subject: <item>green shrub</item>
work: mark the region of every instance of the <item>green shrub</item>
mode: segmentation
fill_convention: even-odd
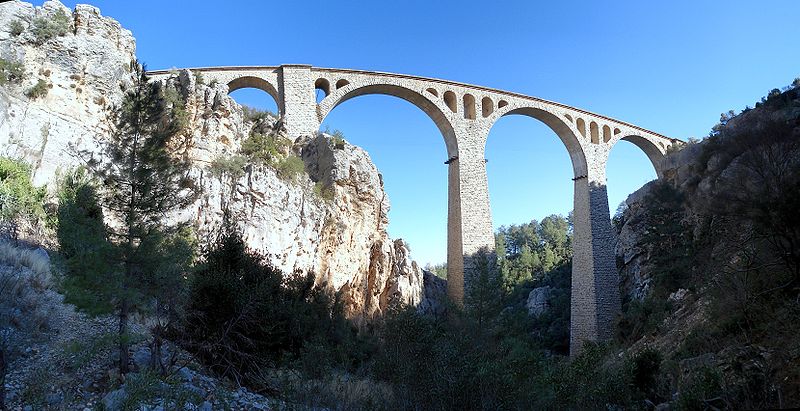
[[[18,84],[24,79],[24,66],[22,62],[13,61],[0,58],[0,85],[11,84]]]
[[[261,389],[268,388],[262,374],[267,366],[293,365],[314,377],[320,376],[336,364],[346,367],[358,359],[349,352],[358,352],[354,331],[344,318],[341,303],[322,285],[314,285],[314,274],[286,276],[267,262],[264,257],[248,249],[236,228],[236,224],[226,218],[216,240],[206,252],[192,279],[189,294],[186,321],[178,335],[185,336],[184,345],[196,354],[214,373],[248,383]]]
[[[24,27],[23,23],[19,20],[15,19],[9,24],[9,30],[13,37],[14,36],[18,36],[24,31]]]
[[[326,185],[320,181],[320,182],[315,183],[313,190],[314,195],[323,200],[327,202],[333,201],[335,193],[335,191],[333,187]]]
[[[305,165],[302,159],[295,155],[290,154],[278,163],[277,169],[278,175],[287,180],[292,181],[297,181],[300,175],[304,173],[305,169]]]
[[[54,386],[58,386],[60,382],[55,369],[42,363],[35,364],[24,378],[21,384],[23,388],[19,394],[22,404],[36,405],[35,409],[42,409],[46,402],[46,396]]]
[[[51,39],[59,36],[63,36],[70,30],[71,18],[62,10],[60,9],[51,15],[47,15],[38,17],[33,20],[31,29],[36,41],[36,43],[41,44]]]
[[[654,349],[650,348],[637,353],[631,360],[632,366],[632,377],[634,386],[641,392],[648,395],[648,397],[653,398],[652,394],[656,392],[659,373],[661,368],[662,356],[660,352]]]
[[[245,167],[247,163],[247,159],[245,157],[238,155],[233,155],[229,156],[220,156],[213,160],[209,169],[212,175],[220,179],[228,177],[235,181],[244,175]]]
[[[269,123],[272,119],[277,117],[276,114],[268,110],[264,110],[246,105],[242,105],[243,117],[246,122],[252,122],[256,123],[256,126],[262,123]]]
[[[47,95],[49,90],[49,86],[47,82],[41,79],[39,79],[37,83],[29,89],[25,91],[25,95],[29,98],[34,100]]]
[[[617,358],[609,357],[611,347],[590,343],[585,343],[581,354],[569,361],[560,362],[546,370],[544,386],[549,387],[553,390],[551,404],[540,408],[551,409],[633,409],[635,394],[632,390],[632,377],[624,362]]]
[[[190,121],[189,114],[185,107],[186,102],[183,96],[177,87],[167,86],[161,89],[163,101],[171,112],[173,118],[172,125],[177,130],[176,134],[186,129],[189,125]]]
[[[343,133],[339,130],[335,130],[332,136],[331,140],[333,145],[335,149],[344,149],[346,144]]]
[[[248,137],[242,142],[241,153],[251,159],[260,163],[273,165],[277,164],[281,151],[287,149],[289,145],[288,140],[282,138],[273,134],[263,134],[254,131],[250,133]]]
[[[204,400],[199,393],[183,384],[178,375],[172,375],[163,377],[152,371],[145,371],[140,373],[132,374],[126,381],[126,395],[120,406],[120,410],[125,411],[134,411],[142,409],[147,404],[162,400],[164,404],[181,404],[181,407],[186,404],[200,405]]]
[[[195,81],[196,85],[201,86],[205,84],[205,80],[201,72],[197,71],[194,72]]]
[[[81,310],[93,315],[107,314],[113,312],[114,306],[102,296],[105,292],[103,286],[116,280],[111,274],[115,271],[109,262],[114,254],[113,246],[107,239],[107,232],[103,220],[103,211],[99,204],[95,186],[82,168],[68,173],[59,181],[58,194],[59,201],[58,212],[58,223],[56,232],[65,269],[65,274],[62,285],[66,301],[75,305]],[[95,279],[106,277],[108,282],[96,282]]]
[[[725,409],[730,408],[730,404],[728,404],[723,400],[724,394],[722,377],[717,369],[707,367],[702,367],[693,370],[685,377],[679,387],[678,398],[675,404],[675,409],[680,410],[715,409]]]
[[[31,167],[25,162],[4,157],[0,157],[0,218],[7,221],[22,217],[38,219],[42,219],[46,217],[43,205],[46,193],[45,187],[34,187],[31,181]]]

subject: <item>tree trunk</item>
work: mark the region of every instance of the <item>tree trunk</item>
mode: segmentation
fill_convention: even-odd
[[[128,329],[128,323],[129,309],[127,297],[123,297],[120,305],[119,320],[119,359],[120,361],[119,366],[120,374],[123,375],[129,371],[129,355]]]

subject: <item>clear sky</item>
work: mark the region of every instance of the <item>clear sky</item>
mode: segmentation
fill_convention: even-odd
[[[275,1],[125,1],[97,0],[92,3],[132,31],[137,40],[137,55],[150,69],[226,65],[275,65],[291,63],[393,72],[446,79],[512,91],[556,101],[623,120],[674,138],[705,137],[724,111],[751,106],[771,89],[785,86],[800,74],[800,1],[575,1],[359,1],[321,2],[293,0]],[[382,172],[392,206],[389,231],[393,237],[403,237],[411,244],[412,256],[422,264],[446,260],[446,153],[442,139],[432,121],[410,103],[388,96],[362,96],[343,103],[330,114],[322,128],[340,129],[351,143],[364,147]],[[553,132],[532,118],[502,118],[490,132],[487,151],[491,206],[495,226],[526,222],[554,213],[566,215],[572,207],[572,174],[566,150]],[[611,213],[628,194],[656,176],[645,155],[630,143],[622,142],[613,149],[607,171]],[[240,90],[232,95],[242,103],[274,109],[275,103],[261,91]]]

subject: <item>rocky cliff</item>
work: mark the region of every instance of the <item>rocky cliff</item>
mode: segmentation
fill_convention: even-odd
[[[172,218],[191,222],[199,238],[205,238],[220,223],[225,209],[235,216],[249,247],[267,256],[275,266],[288,273],[298,270],[315,272],[319,283],[325,283],[344,296],[347,313],[356,321],[366,321],[384,312],[393,300],[419,306],[425,297],[424,283],[436,283],[416,265],[403,240],[391,240],[387,234],[389,202],[383,187],[381,176],[365,151],[348,143],[335,142],[327,135],[302,136],[285,147],[286,154],[301,157],[306,171],[287,178],[275,166],[252,160],[225,174],[214,168],[221,160],[235,158],[255,124],[228,95],[225,84],[204,84],[200,78],[187,71],[180,71],[165,81],[164,87],[173,91],[186,113],[188,124],[184,131],[188,149],[180,154],[191,159],[191,173],[201,192],[198,201]],[[55,0],[38,7],[14,0],[0,5],[0,58],[10,63],[21,63],[25,73],[21,81],[7,83],[0,88],[0,154],[24,159],[33,166],[34,182],[55,191],[58,174],[82,164],[75,153],[81,150],[98,151],[110,129],[106,119],[107,110],[120,102],[131,75],[131,63],[135,58],[135,40],[130,32],[92,6],[79,5],[72,11]],[[64,13],[68,30],[43,39],[37,28],[37,20],[51,20]],[[267,131],[282,138],[279,118],[268,117]],[[37,87],[46,89],[43,95],[30,92]]]
[[[617,260],[620,271],[623,308],[618,333],[630,353],[656,349],[665,360],[660,371],[664,387],[652,397],[682,408],[754,409],[787,407],[800,399],[800,342],[798,330],[800,283],[800,225],[797,218],[800,188],[800,79],[782,90],[774,89],[753,108],[748,107],[738,114],[729,111],[703,142],[691,144],[666,158],[665,178],[650,183],[628,197],[625,210],[614,218],[618,229]]]

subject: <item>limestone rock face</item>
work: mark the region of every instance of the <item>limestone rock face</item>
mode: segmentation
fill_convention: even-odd
[[[393,301],[433,308],[437,303],[425,299],[438,294],[424,290],[424,284],[441,285],[426,279],[402,240],[391,240],[387,233],[389,203],[380,174],[364,150],[349,144],[335,144],[324,134],[304,136],[291,143],[284,154],[300,156],[307,171],[296,176],[283,176],[272,166],[251,160],[239,173],[221,173],[213,167],[216,160],[237,156],[254,123],[246,118],[241,107],[228,96],[226,84],[205,84],[185,69],[164,80],[164,87],[178,93],[189,118],[185,136],[189,147],[179,154],[191,160],[191,172],[200,193],[194,204],[170,217],[174,221],[190,221],[199,239],[208,239],[220,222],[226,208],[234,216],[249,247],[267,256],[274,265],[288,274],[296,270],[316,273],[317,282],[342,293],[348,314],[360,323],[384,313]],[[0,4],[0,58],[23,62],[26,76],[22,84],[0,86],[0,154],[24,159],[33,166],[35,184],[46,184],[53,192],[59,169],[65,171],[82,164],[75,154],[79,149],[97,152],[109,131],[106,110],[122,101],[124,88],[131,80],[130,62],[135,59],[135,42],[131,33],[93,7],[80,5],[73,12],[54,0],[39,7],[16,1]],[[29,28],[18,35],[11,34],[9,24],[16,19],[28,27],[35,18],[53,15],[59,8],[71,17],[69,32],[38,45]],[[26,98],[25,91],[41,79],[49,85],[47,96],[37,99]],[[281,136],[280,119],[271,118],[273,134]]]
[[[34,7],[27,3],[14,1],[0,4],[0,58],[25,64],[25,77],[20,85],[10,84],[0,88],[0,154],[28,159],[35,168],[34,180],[36,184],[47,184],[70,153],[69,143],[86,149],[107,130],[104,113],[107,108],[119,102],[122,96],[119,88],[130,81],[130,62],[135,59],[135,42],[132,34],[112,19],[101,16],[97,8],[79,4],[73,12],[57,1],[48,1],[41,7]],[[71,18],[69,30],[66,35],[53,38],[38,45],[30,27],[35,18],[49,18],[60,9]],[[41,80],[48,85],[47,95],[37,99],[28,99],[23,92]],[[10,25],[15,20],[21,22],[26,29],[16,36],[11,33]]]
[[[652,279],[649,270],[648,262],[653,251],[641,246],[641,236],[647,231],[644,202],[646,195],[650,190],[651,182],[630,195],[625,202],[626,209],[625,216],[637,216],[637,218],[626,218],[619,230],[615,249],[622,287],[626,297],[633,300],[642,301],[648,294]]]
[[[526,306],[530,315],[538,316],[548,311],[550,307],[549,300],[551,293],[551,289],[548,285],[543,287],[534,288],[529,294]]]

